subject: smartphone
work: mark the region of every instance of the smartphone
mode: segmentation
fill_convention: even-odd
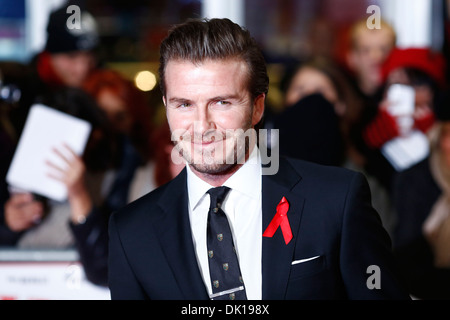
[[[400,84],[394,84],[389,87],[387,94],[388,106],[388,112],[396,118],[397,123],[401,136],[407,136],[411,133],[414,123],[413,115],[415,108],[415,92],[413,87],[408,85]]]
[[[391,115],[396,116],[412,116],[414,112],[415,104],[415,92],[413,87],[408,85],[400,84],[392,84],[389,88],[387,94],[388,106],[388,110]]]

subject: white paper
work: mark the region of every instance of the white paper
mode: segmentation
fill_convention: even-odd
[[[413,130],[408,136],[403,136],[392,139],[383,145],[381,152],[397,171],[401,171],[406,169],[426,158],[429,153],[429,142],[426,136],[421,132],[417,130]]]
[[[61,166],[61,161],[54,152],[52,148],[57,148],[61,150],[64,143],[68,146],[78,155],[82,154],[86,145],[91,129],[90,123],[46,106],[36,104],[31,107],[26,123],[10,166],[6,178],[7,183],[14,188],[38,194],[57,201],[65,201],[67,198],[67,189],[63,183],[49,177],[48,174],[51,170],[45,161],[50,161]]]

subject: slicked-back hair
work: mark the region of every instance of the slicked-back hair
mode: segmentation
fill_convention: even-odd
[[[163,41],[160,47],[160,64],[159,68],[160,84],[162,95],[166,96],[165,70],[169,61],[188,61],[195,64],[199,64],[207,60],[214,60],[239,59],[246,63],[248,71],[248,89],[253,99],[263,93],[267,95],[269,82],[265,60],[262,53],[255,40],[251,36],[249,32],[228,19],[218,19],[192,19],[171,29],[168,35]]]

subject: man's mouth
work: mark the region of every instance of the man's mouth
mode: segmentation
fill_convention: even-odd
[[[195,137],[191,140],[191,144],[193,144],[199,146],[206,146],[211,145],[215,143],[220,143],[224,141],[224,139],[223,137],[219,137],[214,136],[210,137]]]

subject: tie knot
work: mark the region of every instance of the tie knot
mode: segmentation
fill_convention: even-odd
[[[225,186],[220,186],[222,187],[217,187],[209,189],[207,192],[210,196],[211,200],[210,204],[210,208],[213,208],[220,207],[227,194],[230,190],[231,189]]]

